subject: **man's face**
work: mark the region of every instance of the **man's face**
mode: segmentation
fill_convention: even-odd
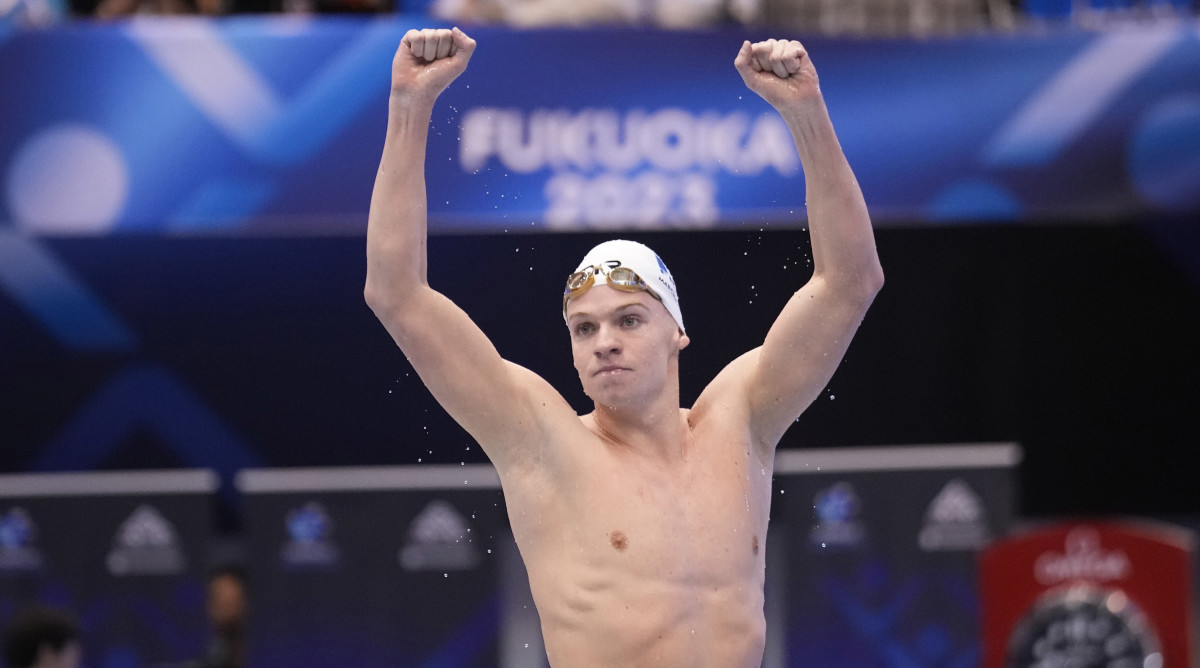
[[[39,653],[36,665],[39,668],[79,668],[82,657],[81,645],[75,641],[70,641],[60,651],[56,651],[45,645]]]
[[[211,622],[218,630],[225,631],[238,627],[242,624],[246,611],[246,601],[244,587],[240,580],[232,575],[222,574],[214,577],[209,583],[208,596],[208,612]]]
[[[571,337],[574,364],[586,394],[597,402],[610,407],[635,404],[653,399],[677,371],[678,352],[689,343],[665,307],[647,292],[621,292],[601,283],[572,299],[567,305],[567,322]]]

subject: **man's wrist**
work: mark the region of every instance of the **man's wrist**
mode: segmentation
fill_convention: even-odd
[[[427,120],[431,115],[437,99],[437,94],[430,94],[422,92],[406,90],[398,90],[392,89],[389,99],[389,111],[392,117],[411,118],[423,118]]]
[[[823,96],[818,93],[793,100],[776,108],[788,126],[794,129],[799,128],[809,128],[816,124],[823,125],[822,120],[828,117],[828,112],[826,108]]]

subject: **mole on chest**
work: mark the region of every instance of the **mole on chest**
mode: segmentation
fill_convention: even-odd
[[[624,551],[628,546],[628,540],[624,533],[618,530],[608,533],[609,541],[613,548],[619,551]]]

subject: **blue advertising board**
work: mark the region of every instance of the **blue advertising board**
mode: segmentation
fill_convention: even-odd
[[[789,668],[852,666],[859,668],[967,668],[980,665],[980,626],[977,588],[977,556],[989,543],[1008,534],[1014,518],[1016,467],[1023,451],[1015,444],[970,444],[887,448],[853,448],[780,451],[776,459],[776,512],[772,526],[776,562],[768,561],[768,609]]]
[[[362,233],[386,124],[389,63],[403,33],[419,25],[413,17],[313,18],[277,16],[212,19],[192,17],[67,24],[39,30],[10,31],[0,41],[0,222],[35,234],[202,233],[267,235]],[[1200,34],[1194,21],[1121,27],[1096,32],[1060,31],[921,40],[842,40],[805,36],[842,143],[878,225],[970,220],[1105,220],[1156,212],[1200,211]],[[472,26],[479,46],[467,71],[442,97],[432,119],[427,167],[432,230],[478,232],[804,226],[804,178],[787,129],[774,110],[744,87],[731,62],[742,40],[765,37],[739,29],[681,32],[606,29],[520,31]]]
[[[247,563],[256,587],[250,615],[249,664],[257,666],[387,666],[529,668],[544,659],[537,622],[520,624],[512,599],[528,592],[523,566],[512,570],[505,551],[516,549],[508,529],[498,478],[490,465],[245,470],[238,475],[238,487],[245,495]],[[520,642],[526,648],[514,654],[510,648]]]

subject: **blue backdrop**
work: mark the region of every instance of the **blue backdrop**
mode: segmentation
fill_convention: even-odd
[[[149,230],[271,234],[362,232],[384,132],[391,56],[413,18],[148,18],[108,24],[81,23],[0,36],[0,179],[0,218],[35,232],[88,234]],[[1200,211],[1200,40],[1194,22],[1075,32],[885,41],[806,38],[844,146],[878,224],[944,220],[1112,219],[1148,211]],[[479,47],[468,71],[442,97],[431,128],[429,187],[434,230],[569,230],[618,227],[654,229],[795,224],[804,212],[804,184],[786,128],[769,107],[744,87],[731,62],[742,39],[764,36],[732,30],[679,33],[615,30],[517,32],[472,27]]]

